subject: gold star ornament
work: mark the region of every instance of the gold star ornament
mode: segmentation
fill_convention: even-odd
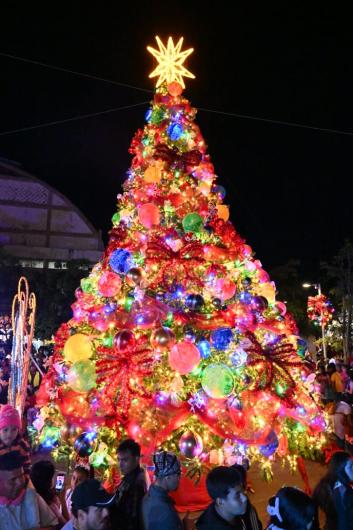
[[[149,76],[151,78],[159,76],[156,85],[157,89],[164,82],[169,84],[175,82],[179,83],[184,88],[186,88],[182,77],[195,78],[195,76],[183,66],[183,64],[187,57],[193,52],[193,48],[190,48],[182,52],[183,38],[182,36],[175,46],[172,37],[168,38],[167,47],[163,44],[160,38],[156,35],[156,39],[158,46],[158,50],[148,45],[147,50],[155,57],[159,64]]]

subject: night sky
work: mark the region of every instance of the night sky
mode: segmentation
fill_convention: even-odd
[[[195,107],[350,132],[344,135],[241,118],[200,110],[197,118],[221,183],[227,190],[226,202],[230,205],[232,221],[267,269],[293,258],[301,259],[303,275],[316,279],[318,263],[336,252],[346,236],[353,238],[352,194],[349,189],[352,172],[353,135],[353,63],[352,18],[347,12],[323,8],[310,13],[304,5],[293,9],[284,4],[280,10],[247,2],[248,6],[226,7],[226,2],[145,2],[122,8],[118,2],[104,2],[91,8],[84,2],[50,3],[50,10],[37,9],[35,3],[15,2],[1,13],[0,52],[150,90],[154,84],[147,76],[156,64],[146,49],[147,44],[155,46],[154,36],[184,36],[184,46],[196,48],[185,64],[196,76],[196,80],[186,80],[186,95]],[[131,159],[128,148],[135,131],[144,125],[144,115],[152,94],[0,56],[1,79],[0,96],[0,133],[16,129],[144,102],[138,107],[71,122],[0,136],[0,156],[20,162],[23,168],[67,195],[106,236],[119,192]]]

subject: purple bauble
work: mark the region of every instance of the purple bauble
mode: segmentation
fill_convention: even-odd
[[[179,448],[182,455],[188,458],[194,458],[200,455],[203,449],[203,445],[201,437],[196,433],[190,430],[185,432],[180,438],[179,443]]]

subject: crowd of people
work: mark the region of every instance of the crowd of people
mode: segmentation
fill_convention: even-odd
[[[345,449],[353,454],[353,418],[352,414],[353,398],[353,366],[350,364],[345,364],[342,359],[332,357],[326,365],[323,361],[318,362],[316,377],[316,382],[318,386],[321,401],[324,408],[328,413],[332,424],[332,428],[334,435],[334,443],[341,449]]]
[[[6,405],[0,409],[0,530],[7,530],[178,530],[225,530],[231,528],[238,530],[263,530],[256,508],[246,495],[246,470],[240,465],[214,467],[207,475],[206,485],[211,504],[196,518],[187,516],[182,520],[175,507],[171,494],[178,489],[181,478],[181,465],[176,455],[166,451],[160,451],[153,454],[154,476],[152,483],[147,470],[140,465],[141,453],[139,444],[130,439],[125,440],[117,447],[117,459],[122,479],[114,492],[109,492],[104,489],[101,482],[93,477],[89,466],[77,465],[73,471],[69,488],[58,493],[56,478],[57,472],[53,463],[47,459],[37,461],[30,466],[30,448],[21,433],[21,424],[19,415],[13,407]],[[326,516],[325,530],[347,530],[353,527],[353,490],[350,485],[353,480],[353,462],[350,455],[342,450],[333,455],[326,474],[317,485],[312,497],[297,488],[283,487],[268,501],[268,530],[319,530],[319,509]]]
[[[46,458],[33,462],[30,446],[22,432],[25,421],[12,406],[6,404],[9,379],[9,356],[2,346],[0,350],[0,530],[44,530],[48,529],[81,530],[224,530],[231,528],[238,530],[263,530],[256,508],[246,495],[249,490],[246,469],[240,465],[214,467],[207,475],[206,486],[210,504],[202,513],[187,514],[183,519],[176,509],[172,493],[182,488],[180,462],[174,453],[159,451],[153,455],[153,479],[140,464],[141,452],[140,445],[130,439],[123,441],[117,449],[117,459],[121,480],[115,491],[106,491],[99,480],[94,478],[92,468],[87,464],[75,465],[67,488],[57,489],[58,471],[52,461]],[[351,456],[353,452],[353,366],[333,357],[325,364],[322,360],[317,363],[316,381],[322,404],[330,414],[336,444],[340,450],[333,454],[326,474],[315,487],[312,497],[297,488],[283,487],[268,502],[268,530],[319,530],[319,512],[324,520],[324,530],[347,530],[353,527],[353,462]],[[29,371],[27,409],[34,405],[32,401],[51,358],[41,348],[35,355]]]

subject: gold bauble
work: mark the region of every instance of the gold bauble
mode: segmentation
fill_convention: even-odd
[[[174,345],[175,341],[175,337],[174,333],[170,329],[165,327],[155,329],[152,334],[150,339],[152,347],[158,350],[164,350],[168,349]]]
[[[156,165],[151,165],[145,170],[144,175],[144,180],[148,183],[159,183],[161,179],[161,167]]]
[[[129,286],[139,286],[141,283],[143,277],[143,273],[142,269],[136,267],[129,269],[129,270],[126,275],[126,280]]]

